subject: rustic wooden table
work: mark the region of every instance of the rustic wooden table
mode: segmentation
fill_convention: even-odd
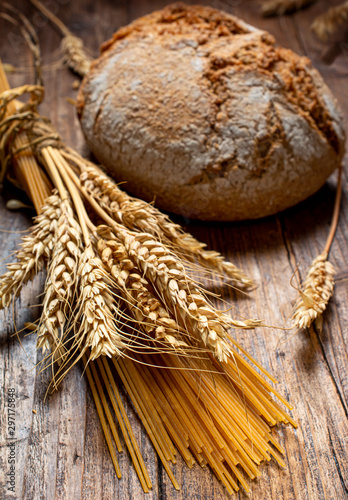
[[[12,311],[1,312],[0,349],[1,422],[0,473],[0,498],[57,500],[102,499],[140,499],[145,497],[126,451],[119,456],[123,478],[117,480],[90,392],[80,366],[71,370],[57,393],[44,399],[51,374],[36,367],[42,356],[37,352],[35,335],[13,337],[14,330],[39,315],[40,296],[45,278],[42,274],[27,286]],[[243,346],[277,377],[279,390],[294,406],[292,414],[299,424],[298,430],[283,426],[276,432],[286,451],[286,468],[282,469],[273,462],[261,465],[262,477],[251,483],[250,499],[341,500],[348,497],[348,338],[347,241],[348,209],[345,171],[341,216],[330,258],[337,270],[335,295],[325,314],[323,331],[319,333],[313,328],[293,335],[277,330],[260,329],[253,332],[235,332]],[[237,311],[247,317],[262,317],[271,325],[287,325],[296,292],[289,284],[295,265],[299,262],[302,277],[314,257],[321,252],[328,232],[335,194],[335,175],[317,194],[305,202],[279,215],[254,222],[222,224],[188,222],[188,229],[212,248],[218,249],[243,268],[253,277],[258,286],[251,298],[229,297]],[[273,34],[281,45],[309,56],[339,100],[347,121],[348,117],[348,59],[347,44],[341,44],[341,53],[330,67],[322,62],[323,46],[315,40],[309,28],[312,19],[328,6],[324,0],[295,15],[277,19],[261,19],[257,2],[249,0],[211,0],[210,5],[224,9]],[[67,102],[66,97],[75,98],[76,92],[72,86],[75,77],[55,62],[59,59],[59,35],[27,2],[18,0],[15,4],[32,19],[42,43],[46,97],[41,109],[43,114],[49,116],[67,142],[82,152],[86,151],[73,106]],[[93,54],[97,54],[98,46],[118,28],[134,19],[166,4],[163,0],[122,0],[116,1],[50,0],[47,4],[74,33],[82,37]],[[209,468],[188,470],[180,457],[173,470],[181,486],[180,492],[174,490],[131,406],[126,405],[154,485],[146,498],[166,500],[222,499],[229,497]],[[3,61],[23,68],[10,77],[12,86],[32,82],[30,55],[23,40],[14,27],[0,19],[1,55]],[[15,250],[20,238],[20,232],[30,225],[32,213],[28,211],[15,213],[6,211],[4,201],[9,192],[0,198],[0,230],[0,254],[2,259]],[[11,389],[16,391],[16,487],[14,495],[6,487],[9,457],[6,398]],[[234,498],[247,498],[246,493],[240,492]],[[1,271],[6,268],[2,260]]]

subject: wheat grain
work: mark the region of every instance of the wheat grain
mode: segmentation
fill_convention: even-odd
[[[183,339],[182,341],[181,334],[187,334],[170,315],[153,292],[149,283],[141,274],[128,257],[125,247],[122,244],[112,240],[106,241],[102,239],[98,241],[98,251],[101,258],[114,280],[116,286],[120,289],[125,300],[129,308],[137,323],[142,327],[146,334],[145,340],[148,341],[152,338],[157,341],[163,342],[172,349],[181,349],[189,347]]]
[[[72,206],[70,199],[67,198],[61,202],[61,214],[57,226],[56,241],[50,265],[45,287],[45,296],[43,304],[43,309],[38,329],[37,343],[38,347],[44,352],[50,348],[54,353],[57,348],[62,355],[62,351],[59,347],[63,341],[66,334],[67,322],[67,317],[71,316],[71,311],[76,289],[77,273],[78,265],[82,250],[82,233],[79,225],[75,218]]]
[[[315,2],[317,0],[267,0],[262,3],[261,9],[262,15],[266,17],[269,16],[278,16],[294,12],[303,8]]]
[[[146,232],[175,245],[175,250],[192,262],[197,259],[206,269],[212,270],[228,277],[247,287],[252,286],[252,281],[238,268],[230,262],[225,261],[222,255],[218,252],[205,250],[206,244],[200,242],[188,233],[185,233],[179,225],[174,223],[164,214],[148,203],[130,196],[117,187],[114,181],[94,166],[87,164],[83,168],[80,178],[81,183],[87,191],[91,195],[98,201],[104,210],[117,222],[124,225],[130,229]]]
[[[313,260],[308,272],[307,277],[303,285],[303,289],[299,291],[300,295],[293,317],[295,324],[298,328],[308,328],[315,320],[319,319],[325,310],[329,300],[333,294],[335,269],[327,259],[327,253],[323,251],[317,258]]]
[[[8,307],[12,299],[18,297],[22,287],[25,283],[33,279],[36,274],[43,269],[51,257],[55,239],[55,234],[57,227],[57,222],[61,212],[60,208],[61,200],[56,193],[47,199],[45,204],[42,208],[42,213],[35,218],[35,224],[32,228],[30,234],[23,237],[21,248],[16,252],[17,262],[11,263],[7,266],[8,270],[0,279],[0,308]]]
[[[316,17],[314,21],[311,26],[312,31],[316,34],[317,37],[324,41],[326,41],[337,32],[343,23],[348,23],[348,3],[347,1],[342,4],[331,8],[324,13]]]

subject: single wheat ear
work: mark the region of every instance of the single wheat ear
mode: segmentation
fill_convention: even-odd
[[[82,168],[80,179],[81,184],[91,196],[95,198],[106,212],[117,222],[124,225],[130,229],[148,233],[165,242],[172,244],[176,253],[192,262],[198,261],[206,270],[220,274],[245,287],[251,287],[253,283],[244,272],[230,262],[226,261],[219,252],[205,250],[206,244],[200,242],[188,233],[184,232],[180,226],[172,222],[169,217],[159,211],[152,205],[130,196],[124,192],[105,174],[93,165],[86,163]],[[77,161],[76,155],[73,155],[73,161]],[[69,153],[65,156],[69,161]]]
[[[120,291],[130,313],[145,334],[144,340],[148,342],[152,340],[158,342],[158,347],[167,348],[175,352],[183,349],[188,350],[189,346],[183,339],[187,332],[180,327],[174,319],[170,316],[169,312],[155,295],[149,283],[135,266],[128,256],[125,248],[121,243],[112,240],[106,241],[102,239],[98,243],[98,251],[101,258],[106,267],[113,278],[115,287]]]
[[[0,309],[7,307],[10,305],[12,299],[18,297],[23,285],[34,278],[34,276],[46,266],[52,255],[52,251],[54,246],[58,220],[61,212],[60,206],[61,200],[59,196],[55,194],[49,197],[42,208],[42,213],[35,218],[35,224],[32,228],[29,234],[23,237],[21,247],[16,254],[17,262],[8,264],[7,271],[0,279]]]
[[[79,346],[83,353],[89,347],[91,350],[91,359],[95,359],[101,355],[106,355],[110,357],[122,355],[122,351],[127,347],[123,340],[123,335],[117,326],[118,308],[115,298],[111,292],[110,285],[110,281],[103,270],[103,265],[90,245],[84,251],[81,257],[78,273],[79,277],[79,295],[77,303],[75,335],[74,343]]]
[[[311,26],[312,30],[319,39],[326,41],[331,37],[337,33],[339,33],[340,29],[345,28],[341,25],[348,22],[348,0],[340,5],[329,8],[327,11],[315,18]]]
[[[43,309],[38,329],[37,344],[44,352],[50,349],[54,354],[54,358],[61,357],[63,353],[62,345],[66,331],[67,318],[71,315],[71,309],[75,297],[76,289],[77,272],[79,260],[82,250],[82,233],[79,225],[75,218],[74,213],[70,199],[67,198],[61,202],[61,213],[57,225],[55,246],[52,256],[45,288],[45,296],[43,304]]]
[[[299,290],[300,297],[295,306],[293,317],[296,327],[301,328],[308,328],[315,320],[319,330],[322,328],[322,316],[333,293],[334,287],[334,280],[335,270],[333,266],[327,259],[334,238],[338,223],[340,210],[340,205],[342,193],[342,164],[338,169],[338,174],[334,208],[329,233],[324,250],[318,257],[313,260],[301,290]]]
[[[38,0],[30,0],[33,5],[56,26],[63,36],[61,44],[61,49],[63,53],[64,62],[76,73],[83,78],[90,70],[92,59],[85,51],[83,41],[78,37],[72,34],[70,30],[48,9]]]
[[[325,310],[330,299],[333,293],[334,285],[334,280],[335,270],[333,266],[327,259],[327,253],[324,252],[312,261],[307,277],[303,285],[303,289],[299,290],[300,298],[297,303],[293,318],[295,321],[295,326],[299,328],[308,328],[315,320],[319,319]]]
[[[261,9],[262,15],[266,17],[271,16],[278,16],[291,13],[302,9],[311,4],[317,0],[265,0],[261,5]]]

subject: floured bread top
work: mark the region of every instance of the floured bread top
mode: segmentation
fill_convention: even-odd
[[[103,44],[101,56],[95,61],[79,92],[78,111],[87,142],[96,156],[118,181],[127,181],[126,189],[151,202],[155,197],[157,206],[190,217],[221,220],[234,220],[269,215],[297,203],[318,190],[341,160],[344,147],[344,133],[340,111],[330,91],[308,59],[276,45],[273,37],[224,12],[208,7],[175,4],[139,19],[116,32],[110,41]]]

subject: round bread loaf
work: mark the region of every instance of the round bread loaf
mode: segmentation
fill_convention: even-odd
[[[154,201],[157,207],[189,217],[210,220],[236,220],[261,217],[275,213],[299,202],[318,190],[339,163],[343,154],[345,137],[341,114],[336,101],[318,73],[306,57],[300,57],[290,50],[275,46],[274,38],[268,33],[249,26],[239,19],[221,11],[209,7],[189,6],[180,3],[172,5],[137,20],[116,32],[111,40],[102,45],[102,53],[83,82],[78,97],[78,112],[87,143],[98,160],[107,167],[116,181],[126,181],[126,190],[148,201]]]

